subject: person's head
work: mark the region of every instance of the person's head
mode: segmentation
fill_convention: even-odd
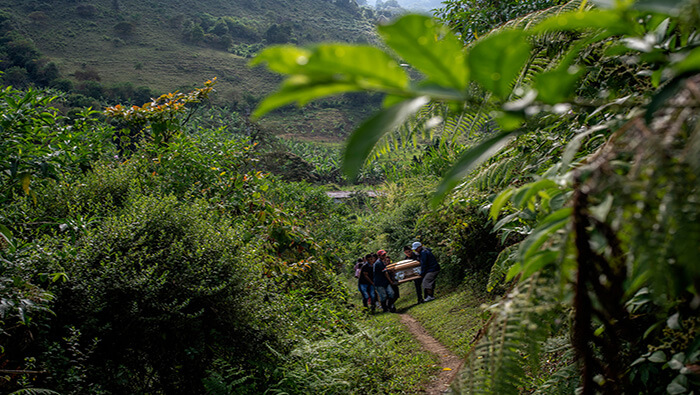
[[[386,256],[386,251],[382,249],[378,251],[376,252],[378,253],[376,253],[378,257],[383,259],[384,256]]]
[[[416,241],[416,242],[413,243],[412,246],[411,246],[414,251],[419,252],[423,249],[421,248],[423,248],[421,243]]]
[[[375,263],[373,262],[377,260],[377,257],[373,254],[369,254],[365,255],[365,260],[370,263]]]
[[[407,245],[403,247],[403,251],[404,253],[407,257],[411,257],[413,251],[412,250],[410,246]]]

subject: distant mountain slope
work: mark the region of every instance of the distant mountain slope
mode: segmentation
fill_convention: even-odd
[[[42,53],[56,63],[61,74],[77,83],[87,80],[96,80],[105,86],[128,82],[136,86],[146,86],[157,92],[190,89],[213,77],[219,77],[217,100],[223,103],[253,103],[275,87],[279,78],[260,69],[247,68],[248,57],[267,44],[288,42],[306,44],[323,41],[370,42],[375,39],[371,11],[359,8],[353,0],[95,0],[77,1],[3,0],[0,10],[10,14],[19,31],[31,38]]]

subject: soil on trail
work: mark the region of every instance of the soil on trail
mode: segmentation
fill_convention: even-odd
[[[449,392],[449,387],[452,381],[461,367],[463,362],[459,357],[453,354],[428,333],[422,325],[414,318],[407,314],[400,314],[401,321],[426,350],[437,355],[440,359],[439,366],[441,369],[438,374],[437,378],[430,383],[425,390],[425,394],[434,395],[443,394]]]

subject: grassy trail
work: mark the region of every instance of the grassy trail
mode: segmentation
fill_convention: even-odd
[[[438,367],[441,368],[438,373],[436,378],[426,388],[425,393],[431,395],[436,395],[444,393],[449,387],[452,381],[459,371],[463,363],[461,359],[450,351],[427,332],[423,326],[414,318],[410,314],[400,314],[401,322],[405,325],[406,329],[418,340],[424,349],[438,356],[439,360]]]
[[[488,316],[484,311],[483,305],[489,300],[477,291],[467,287],[446,293],[437,292],[437,299],[427,303],[416,304],[416,297],[412,284],[402,284],[400,288],[401,295],[396,304],[398,314],[378,313],[367,322],[385,325],[389,320],[395,325],[403,325],[410,334],[423,352],[427,351],[435,356],[435,363],[431,366],[432,376],[428,382],[424,380],[416,385],[416,393],[433,394],[445,393],[450,383],[457,375],[461,363],[470,350],[472,341]],[[348,284],[356,289],[354,278]],[[360,301],[359,293],[356,296],[359,305]],[[407,372],[419,367],[412,367]]]

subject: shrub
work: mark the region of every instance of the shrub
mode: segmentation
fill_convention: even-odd
[[[91,68],[87,68],[83,70],[76,70],[74,74],[76,79],[80,81],[100,81],[101,79],[97,70]]]
[[[71,80],[63,78],[58,78],[60,79],[55,79],[51,81],[50,86],[52,88],[65,92],[69,92],[73,90],[73,83]]]
[[[32,20],[33,22],[38,24],[42,24],[48,20],[49,18],[47,14],[45,12],[41,11],[34,11],[28,15],[28,18]]]
[[[53,62],[49,62],[38,70],[35,77],[35,82],[42,86],[48,86],[55,80],[60,77],[60,73],[57,65]]]
[[[99,82],[92,80],[88,80],[79,84],[76,88],[79,93],[84,95],[98,100],[102,99],[104,94],[104,90],[102,86]]]
[[[135,29],[135,25],[133,23],[125,21],[121,21],[114,25],[113,28],[116,33],[123,36],[127,36],[132,35]]]
[[[281,44],[289,42],[291,40],[292,28],[288,25],[283,25],[273,24],[265,31],[265,37],[269,45],[270,44]]]
[[[223,18],[228,28],[228,31],[231,36],[238,40],[255,41],[259,41],[261,38],[257,31],[252,27],[240,20],[228,16]]]
[[[183,36],[184,40],[191,43],[196,43],[201,42],[204,38],[205,32],[201,25],[197,24],[191,21],[187,29],[184,30]]]
[[[97,15],[98,11],[97,7],[91,4],[79,4],[76,8],[76,12],[79,16],[84,17],[92,17],[96,15]]]
[[[240,245],[241,229],[213,213],[202,203],[181,203],[171,196],[150,195],[133,197],[122,214],[109,216],[99,226],[89,230],[79,243],[76,254],[71,260],[60,261],[71,280],[57,290],[55,329],[72,325],[80,330],[83,339],[98,339],[87,374],[89,380],[114,393],[175,392],[201,393],[201,379],[218,353],[236,356],[236,362],[245,364],[248,359],[259,360],[266,341],[274,343],[272,337],[254,328],[246,288],[252,265],[238,260],[236,250]]]
[[[430,246],[439,247],[434,249],[442,267],[441,281],[446,281],[450,286],[455,286],[461,283],[468,273],[487,273],[498,255],[504,247],[500,244],[498,236],[492,230],[492,225],[488,218],[488,213],[484,211],[478,201],[465,201],[447,207],[443,207],[425,216],[418,222],[417,227],[421,233],[421,240]]]
[[[209,32],[218,36],[223,36],[228,34],[229,33],[229,29],[227,24],[223,19],[219,19],[215,24],[209,31],[211,31]]]
[[[21,88],[25,87],[29,83],[29,79],[27,70],[21,67],[13,66],[6,70],[2,76],[2,80],[4,85],[8,86],[12,86],[17,88]]]

